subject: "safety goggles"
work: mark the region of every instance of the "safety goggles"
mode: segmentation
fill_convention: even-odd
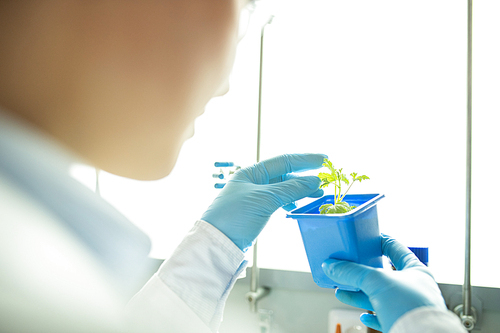
[[[248,28],[250,24],[251,17],[256,7],[256,2],[259,0],[249,0],[246,4],[241,11],[239,20],[238,41],[242,39],[246,34],[248,30]]]

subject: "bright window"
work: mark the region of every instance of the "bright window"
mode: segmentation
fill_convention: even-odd
[[[452,0],[414,1],[377,1],[289,0],[273,2],[281,5],[272,24],[266,28],[265,44],[261,159],[285,153],[316,152],[328,154],[334,165],[370,176],[371,180],[354,186],[351,193],[382,193],[387,196],[378,205],[381,232],[392,235],[408,245],[430,246],[430,265],[438,282],[461,284],[463,280],[465,205],[466,49],[466,4]],[[215,161],[232,161],[243,166],[255,163],[256,145],[260,28],[253,26],[241,44],[232,79],[232,91],[225,97],[215,99],[199,119],[195,137],[186,143],[173,173],[166,179],[154,182],[136,182],[105,174],[101,178],[101,194],[152,237],[154,246],[152,256],[167,257],[217,194],[211,174],[218,170],[212,166]],[[474,3],[473,180],[473,231],[472,284],[500,288],[491,251],[500,230],[500,218],[495,212],[496,203],[500,201],[499,180],[494,174],[500,169],[498,153],[500,114],[500,50],[497,43],[500,33],[500,3],[495,0]],[[281,210],[274,215],[259,240],[259,267],[308,271],[307,261],[296,222],[285,217],[285,212]],[[305,199],[297,204],[302,205],[311,200]]]

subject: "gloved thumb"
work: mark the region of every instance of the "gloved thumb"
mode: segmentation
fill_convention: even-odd
[[[297,200],[310,196],[316,196],[319,194],[318,192],[321,181],[318,177],[314,176],[306,176],[302,177],[298,177],[281,182],[268,185],[270,190],[279,200],[283,205],[287,205]]]
[[[369,313],[363,313],[360,317],[360,321],[366,326],[378,331],[382,332],[382,328],[380,324],[376,315]]]
[[[358,264],[352,262],[333,259],[328,259],[322,263],[322,269],[327,276],[334,281],[340,284],[346,285],[363,290],[367,287],[365,285],[366,281],[365,279],[367,275],[371,273],[374,269],[368,266]]]

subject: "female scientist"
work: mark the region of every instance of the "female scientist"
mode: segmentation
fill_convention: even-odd
[[[138,284],[147,272],[148,238],[114,209],[68,175],[68,167],[75,162],[84,162],[117,175],[140,180],[153,180],[167,176],[173,168],[183,142],[193,135],[194,122],[212,97],[225,93],[237,46],[239,15],[248,0],[149,0],[133,1],[42,0],[38,1],[0,1],[0,332],[216,332],[220,324],[226,299],[237,277],[245,267],[244,254],[277,208],[307,196],[322,196],[317,176],[300,177],[290,174],[320,167],[324,156],[317,154],[283,155],[241,170],[228,184],[170,257],[140,290]],[[363,317],[365,322],[391,332],[432,332],[426,327],[449,322],[440,332],[457,332],[461,328],[448,313],[436,284],[426,269],[418,265],[405,248],[393,240],[384,237],[384,250],[402,271],[384,272],[349,263],[328,261],[324,270],[337,281],[358,286],[364,293],[338,293],[339,298],[349,303],[376,311],[377,316]]]

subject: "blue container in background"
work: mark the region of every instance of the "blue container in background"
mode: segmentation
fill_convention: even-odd
[[[382,258],[381,239],[378,225],[377,208],[376,203],[385,196],[381,194],[354,194],[345,196],[344,201],[357,207],[351,211],[343,214],[319,214],[319,207],[324,204],[334,204],[334,195],[325,196],[303,207],[291,211],[286,217],[297,219],[300,230],[314,281],[318,286],[326,288],[337,288],[352,291],[360,290],[349,286],[338,284],[327,277],[324,273],[321,266],[326,259],[331,258],[351,261],[379,268],[383,266]]]

